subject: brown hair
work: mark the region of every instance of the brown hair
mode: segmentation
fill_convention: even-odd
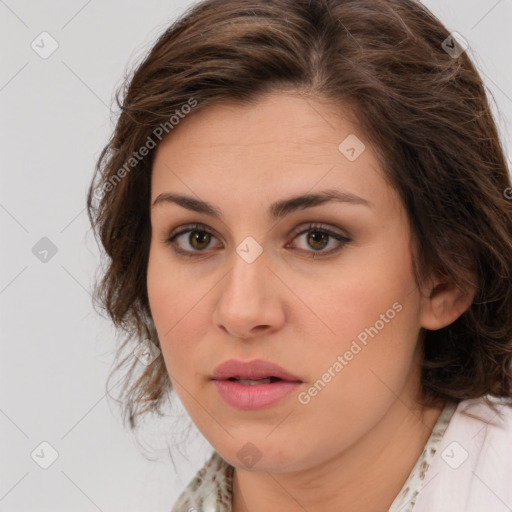
[[[503,152],[482,81],[466,52],[458,56],[445,52],[448,30],[417,0],[206,0],[190,8],[181,19],[168,27],[116,97],[120,113],[114,133],[99,158],[87,198],[88,215],[109,260],[94,295],[116,325],[127,335],[123,346],[148,339],[159,347],[147,297],[146,276],[151,229],[149,213],[151,172],[154,150],[139,158],[139,149],[160,140],[159,133],[172,133],[174,122],[168,120],[189,112],[184,106],[195,104],[193,112],[225,99],[252,103],[268,91],[294,91],[313,98],[323,98],[352,109],[363,133],[378,151],[388,183],[399,193],[410,219],[413,233],[415,274],[418,284],[434,271],[465,291],[474,283],[477,287],[473,303],[453,324],[439,330],[420,332],[424,350],[422,385],[426,400],[459,400],[487,395],[510,397],[512,349],[512,204],[503,194],[511,185]],[[162,356],[144,368],[130,353],[118,366],[133,361],[122,388],[129,425],[134,428],[138,416],[148,411],[159,412],[171,386]],[[133,373],[142,368],[134,381]]]

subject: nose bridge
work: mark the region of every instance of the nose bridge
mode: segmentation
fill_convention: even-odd
[[[243,242],[233,252],[230,270],[223,281],[215,308],[213,320],[218,327],[239,338],[248,338],[261,332],[262,327],[275,329],[284,320],[270,288],[271,273],[267,267],[268,261],[267,254],[263,251],[253,260],[255,246],[251,246],[252,241],[248,241],[249,251]]]
[[[239,244],[234,253],[232,259],[232,268],[227,277],[227,282],[224,292],[232,296],[235,300],[247,301],[260,300],[259,295],[263,293],[268,279],[267,255],[259,243],[249,237]]]

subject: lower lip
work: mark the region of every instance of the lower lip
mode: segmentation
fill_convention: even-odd
[[[276,403],[297,389],[302,382],[278,381],[273,383],[252,385],[246,385],[227,380],[214,380],[217,389],[224,400],[233,407],[245,410],[253,410],[268,407]]]

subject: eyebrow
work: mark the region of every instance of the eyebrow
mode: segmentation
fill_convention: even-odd
[[[268,213],[269,218],[274,220],[279,219],[297,210],[302,210],[329,202],[340,202],[355,205],[362,205],[372,209],[373,204],[367,200],[349,192],[345,192],[334,189],[329,189],[316,193],[300,195],[277,201],[270,205]],[[171,193],[160,193],[152,204],[152,208],[167,203],[174,203],[182,207],[195,212],[206,214],[221,220],[223,219],[222,212],[212,204],[186,195]]]

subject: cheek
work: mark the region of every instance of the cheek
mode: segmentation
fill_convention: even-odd
[[[189,295],[177,292],[184,289],[183,279],[168,262],[162,252],[152,246],[150,250],[147,275],[147,287],[149,303],[152,316],[158,335],[164,360],[169,372],[173,374],[179,367],[182,357],[179,348],[182,344],[172,342],[176,339],[175,334],[180,324],[180,320],[184,318],[186,314],[184,301]],[[172,352],[173,358],[169,357]]]
[[[319,378],[342,356],[342,369],[335,373],[340,376],[332,388],[339,387],[338,397],[348,403],[371,400],[366,393],[385,394],[390,392],[386,387],[398,391],[410,375],[420,327],[420,297],[415,283],[407,240],[394,238],[397,242],[381,245],[381,250],[369,251],[346,266],[351,272],[341,272],[331,280],[329,288],[322,294],[318,294],[314,299],[319,317],[329,326],[331,332],[324,343],[315,347],[315,368],[313,378]],[[347,396],[346,389],[352,390]]]
[[[406,402],[405,394],[409,397],[416,394],[415,374],[416,370],[414,355],[417,337],[417,312],[415,299],[410,296],[406,287],[398,287],[391,293],[384,295],[363,293],[372,290],[373,283],[368,283],[368,288],[361,286],[358,293],[347,288],[345,293],[332,294],[329,304],[333,304],[330,324],[336,333],[335,342],[316,345],[314,351],[304,351],[310,366],[309,379],[299,402],[304,405],[299,410],[311,431],[325,432],[328,437],[341,431],[347,433],[341,443],[356,439],[360,430],[364,430],[377,423],[399,395]],[[346,309],[337,309],[344,301]]]
[[[379,337],[393,338],[392,342],[400,342],[395,336],[388,336],[393,332],[397,335],[405,329],[404,335],[409,338],[410,327],[415,327],[418,323],[416,316],[418,312],[417,290],[407,261],[387,259],[383,265],[381,258],[373,257],[361,257],[355,265],[347,266],[348,271],[332,277],[322,291],[313,296],[310,303],[320,319],[324,320],[331,332],[331,340],[335,340],[338,346],[350,345],[350,341],[362,333],[359,339],[364,342],[365,333],[368,328],[375,334],[373,327],[377,329]],[[412,321],[412,325],[405,321],[406,317]],[[308,296],[311,298],[311,289]]]
[[[171,291],[176,285],[176,280],[172,270],[169,266],[165,264],[164,259],[154,247],[153,242],[150,248],[147,273],[147,290],[150,307],[153,319],[160,336],[164,327],[164,322],[167,322],[167,329],[172,328],[172,317],[175,310],[174,295]],[[165,340],[160,339],[161,343]]]
[[[338,356],[342,356],[344,380],[347,384],[359,386],[365,379],[376,380],[370,373],[373,371],[394,386],[398,386],[400,379],[406,376],[412,361],[419,331],[417,294],[411,293],[407,286],[396,286],[383,292],[378,289],[379,281],[358,282],[355,286],[344,286],[343,291],[333,292],[327,295],[318,315],[329,327],[330,332],[322,328],[327,334],[323,337],[324,341],[315,345],[315,351],[311,355],[316,360],[315,369],[311,376],[317,378],[337,361]],[[315,339],[313,322],[308,330]]]
[[[207,337],[205,322],[198,320],[208,318],[212,311],[207,311],[208,303],[205,296],[215,282],[208,282],[207,276],[203,279],[198,279],[193,270],[185,273],[180,266],[172,263],[166,249],[152,246],[150,250],[147,275],[147,286],[149,303],[153,320],[155,325],[160,343],[163,358],[171,379],[175,378],[188,388],[196,376],[194,368],[208,368],[208,363],[203,363],[202,358],[205,352],[198,349],[198,344]]]

